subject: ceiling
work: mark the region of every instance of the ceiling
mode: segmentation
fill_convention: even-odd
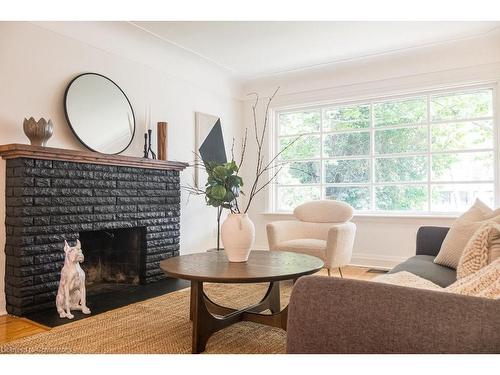
[[[156,22],[131,22],[136,26],[167,42],[194,53],[218,65],[239,78],[251,78],[313,67],[320,65],[353,59],[485,34],[499,27],[500,22],[485,22],[428,21],[422,22],[344,21],[304,22],[237,22],[160,21]]]

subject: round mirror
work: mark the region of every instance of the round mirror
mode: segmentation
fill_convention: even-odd
[[[78,76],[71,81],[66,90],[64,100],[66,117],[71,129],[78,139],[90,150],[108,154],[117,154],[122,152],[131,144],[135,131],[135,119],[132,107],[124,92],[113,81],[106,77],[95,73],[86,73]]]

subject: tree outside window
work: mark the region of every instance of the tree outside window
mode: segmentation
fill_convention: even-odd
[[[465,210],[478,196],[493,207],[494,201],[494,148],[493,89],[484,89],[419,95],[387,100],[382,99],[359,104],[324,106],[311,109],[280,112],[276,116],[278,133],[276,144],[278,149],[289,143],[289,138],[301,135],[300,139],[283,153],[279,162],[286,162],[280,173],[275,191],[275,210],[280,211],[289,211],[305,201],[317,199],[335,199],[349,203],[357,210],[363,212],[456,212]]]

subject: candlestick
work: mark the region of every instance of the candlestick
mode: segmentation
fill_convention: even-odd
[[[149,106],[148,109],[148,131],[152,130],[151,121],[151,106]]]
[[[149,139],[148,140],[148,145],[147,156],[149,159],[149,155],[151,152],[151,157],[152,159],[156,159],[156,155],[153,151],[151,147],[152,130],[150,128],[148,131],[148,135]]]
[[[143,156],[144,158],[148,158],[148,145],[147,147],[148,134],[146,133],[144,133],[144,147]]]

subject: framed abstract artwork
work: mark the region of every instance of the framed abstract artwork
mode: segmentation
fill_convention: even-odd
[[[223,163],[227,161],[221,126],[220,118],[216,116],[199,112],[195,112],[195,147],[196,153],[200,156],[202,160],[198,160],[195,166],[195,186],[202,189],[206,182],[206,172],[199,165],[200,162],[206,163],[211,162]]]

